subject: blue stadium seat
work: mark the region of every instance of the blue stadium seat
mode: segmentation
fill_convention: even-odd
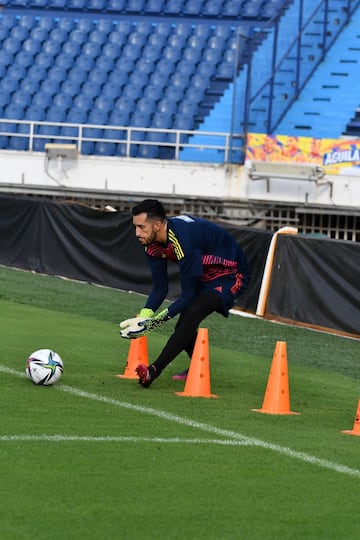
[[[112,87],[114,84],[119,90],[119,91],[127,84],[128,80],[128,73],[126,72],[119,71],[115,70],[108,75],[105,87],[106,87],[108,85]]]
[[[145,159],[155,159],[157,158],[159,154],[159,150],[157,146],[147,145],[139,145],[138,151],[137,153],[137,157]]]
[[[73,101],[73,105],[74,109],[80,109],[85,112],[84,118],[86,117],[88,112],[93,108],[94,100],[91,96],[87,96],[82,94],[78,94],[80,95],[75,96]]]
[[[108,97],[101,95],[96,98],[94,102],[94,109],[96,109],[103,112],[109,113],[113,110],[114,104],[114,100],[109,97]]]
[[[98,19],[96,28],[97,28],[98,31],[104,32],[107,34],[108,34],[112,31],[114,27],[114,23],[111,19],[103,18],[102,19]]]
[[[155,27],[155,31],[152,32],[148,37],[147,46],[152,46],[158,49],[160,49],[164,47],[167,42],[168,36],[164,34],[160,33],[157,32]]]
[[[42,47],[42,42],[38,40],[33,38],[29,38],[24,41],[22,46],[22,50],[34,56],[39,53]]]
[[[15,55],[21,50],[21,42],[17,39],[10,36],[10,37],[6,38],[3,43],[2,46],[2,50],[14,56]]]
[[[141,53],[141,58],[142,58],[147,61],[156,62],[161,58],[164,57],[164,53],[161,52],[161,48],[151,45],[147,44],[143,49]],[[170,52],[168,53],[169,59],[170,61],[171,59],[171,54],[175,57],[174,62],[176,62],[179,58],[179,54],[172,54],[173,48],[168,48],[171,53]],[[139,58],[135,58],[136,61]]]
[[[6,67],[4,65],[0,64],[0,80],[4,77],[7,71]]]
[[[75,29],[69,33],[69,40],[74,42],[77,43],[82,46],[85,42],[86,43],[88,35],[87,32],[81,30]]]
[[[29,139],[25,137],[13,136],[14,137],[10,137],[9,146],[10,149],[18,151],[25,151],[29,149]]]
[[[20,84],[19,90],[23,92],[25,92],[31,96],[33,96],[39,90],[40,86],[40,85],[39,81],[35,81],[32,79],[27,78],[29,77],[24,77]]]
[[[85,123],[88,117],[88,111],[83,108],[72,107],[67,113],[66,122],[70,123],[81,124]]]
[[[44,79],[41,84],[40,89],[43,92],[52,96],[59,92],[60,88],[60,82],[58,81],[48,79]]]
[[[42,52],[39,52],[34,58],[34,64],[43,68],[46,70],[51,67],[54,63],[54,58],[50,54]]]
[[[107,81],[108,77],[107,73],[103,70],[96,68],[88,72],[88,76],[87,80],[95,83],[101,86],[102,85]]]
[[[147,34],[142,32],[136,31],[131,33],[128,36],[128,44],[135,47],[139,49],[143,48],[147,41]]]
[[[1,25],[4,27],[9,29],[9,33],[13,27],[17,24],[17,19],[15,15],[12,15],[5,12],[2,16],[1,21]]]
[[[26,111],[24,117],[25,120],[28,120],[41,121],[45,119],[45,109],[38,105],[36,105],[32,104]]]
[[[104,0],[88,0],[87,5],[87,9],[95,11],[101,11],[105,9],[106,5],[106,1]]]
[[[3,49],[0,49],[0,64],[4,65],[6,67],[12,64],[14,60],[14,55]]]
[[[75,69],[79,69],[84,71],[89,72],[93,69],[95,65],[95,60],[91,57],[86,55],[80,54],[75,60],[73,66]]]
[[[163,88],[167,87],[169,84],[169,73],[164,73],[155,71],[150,77],[149,80],[149,84],[157,86]]]
[[[127,126],[129,122],[130,116],[129,112],[118,110],[113,110],[109,117],[108,121],[109,125],[118,126]]]
[[[163,9],[164,4],[164,0],[147,0],[147,1],[144,8],[145,14],[160,14]]]
[[[65,69],[58,66],[54,66],[49,69],[49,70],[47,74],[47,78],[51,80],[56,80],[54,81],[62,82],[66,80],[67,78],[67,72]]]
[[[136,63],[134,69],[140,74],[145,74],[149,76],[155,71],[155,63],[151,61],[141,58],[136,61]],[[157,67],[158,69],[158,64]]]
[[[158,101],[163,95],[163,89],[162,87],[151,84],[149,84],[145,89],[142,97],[147,98],[153,101]]]
[[[11,93],[8,91],[4,91],[1,87],[0,98],[0,107],[2,110],[10,103],[11,99]]]
[[[101,86],[98,84],[94,82],[90,81],[86,81],[83,85],[81,89],[81,94],[95,99],[96,97],[100,95],[101,91]]]
[[[47,40],[43,42],[42,46],[42,50],[43,52],[51,55],[54,57],[60,53],[62,49],[62,45],[61,42],[53,40]]]
[[[57,122],[60,123],[65,121],[66,117],[66,111],[59,108],[55,106],[52,106],[47,110],[46,115],[46,120],[53,122]]]
[[[175,33],[169,37],[167,44],[167,46],[172,47],[178,48],[182,49],[185,45],[187,41],[188,37],[187,34],[183,33],[179,34]]]
[[[174,102],[181,102],[184,96],[184,89],[181,87],[168,86],[165,90],[162,97],[163,97],[170,100]]]
[[[81,54],[90,56],[95,59],[96,58],[101,54],[101,46],[98,42],[88,41],[83,45]]]
[[[69,56],[74,59],[81,53],[81,45],[78,43],[72,41],[68,41],[63,44],[62,53],[63,54],[67,56]]]
[[[124,8],[125,2],[127,0],[108,0],[107,7],[107,11],[121,12]]]
[[[36,64],[33,64],[32,66],[28,68],[27,72],[27,76],[30,78],[34,80],[41,81],[46,77],[47,71],[45,67],[40,66]]]
[[[203,5],[202,13],[203,15],[212,16],[217,16],[221,13],[222,5],[222,1],[218,0],[207,0],[204,6]]]
[[[67,80],[72,81],[78,82],[81,85],[88,80],[88,72],[83,69],[77,68],[79,67],[74,68],[70,69],[67,74]]]
[[[122,71],[128,74],[132,73],[134,69],[135,65],[135,61],[133,59],[120,57],[116,62],[114,69],[114,71]]]
[[[159,113],[154,115],[152,119],[151,126],[154,128],[163,129],[161,128],[167,129],[171,128],[173,122],[172,115],[168,113]]]
[[[192,101],[185,99],[179,104],[178,109],[178,114],[181,114],[187,116],[195,116],[197,112],[198,108],[198,105]]]
[[[64,30],[68,33],[70,33],[74,29],[76,25],[76,20],[72,17],[62,17],[58,19],[57,24],[57,28],[63,29]],[[40,20],[43,19],[42,17]]]
[[[179,15],[182,13],[183,1],[184,0],[166,0],[163,10],[163,12],[169,15]]]
[[[68,39],[68,31],[63,28],[55,28],[49,32],[49,39],[52,40],[56,41],[62,44]]]
[[[48,0],[48,7],[56,9],[62,9],[66,8],[67,0]]]
[[[26,68],[30,67],[33,63],[34,59],[34,56],[28,52],[24,51],[19,51],[21,52],[17,53],[14,60],[17,64]]]
[[[202,0],[187,0],[183,8],[183,13],[186,15],[193,15],[191,16],[200,15],[203,2]]]
[[[157,104],[157,109],[156,114],[160,113],[161,114],[173,115],[176,113],[177,109],[177,102],[169,100],[169,99],[164,98],[160,100],[159,100]]]
[[[29,94],[29,93],[19,89],[19,90],[12,95],[11,99],[11,103],[15,105],[17,105],[23,108],[24,109],[30,105],[32,100],[31,99],[31,94]]]
[[[182,50],[175,47],[168,46],[163,49],[163,50],[161,54],[161,57],[174,62],[175,63],[177,63],[182,57]]]
[[[50,58],[50,63],[47,67],[55,66],[66,70],[69,70],[74,68],[75,64],[74,58],[70,55],[63,52],[64,53],[60,53],[55,59],[49,55],[46,56]],[[39,54],[44,54],[45,56],[45,53],[41,53]],[[48,60],[44,60],[44,62],[46,61]]]
[[[230,26],[226,25],[216,25],[214,29],[214,36],[217,36],[221,38],[225,41],[229,39],[232,36],[233,30]]]
[[[200,24],[196,24],[193,31],[193,35],[197,35],[202,36],[202,37],[207,39],[209,36],[211,32],[211,26],[208,24],[198,23]]]
[[[49,31],[45,28],[39,27],[35,27],[30,31],[28,39],[32,39],[41,43],[47,39],[49,34]]]
[[[155,113],[156,109],[156,105],[154,101],[144,97],[143,97],[136,101],[136,112],[140,113],[144,113],[150,116]]]
[[[29,34],[29,30],[27,27],[21,26],[15,26],[11,29],[10,34],[10,36],[14,38],[20,42],[21,43],[27,38]]]
[[[171,76],[170,81],[170,85],[176,88],[180,88],[185,89],[189,86],[190,78],[182,74],[179,74],[176,72]]]
[[[24,116],[25,106],[24,106],[20,104],[11,103],[5,107],[4,112],[4,118],[7,119],[12,119],[19,120],[23,119]],[[16,128],[15,124],[13,128]]]
[[[126,12],[135,13],[139,13],[143,11],[144,7],[144,0],[127,0],[126,4],[125,5],[125,10]]]
[[[114,111],[116,111],[130,114],[134,111],[136,107],[135,103],[135,99],[134,99],[130,97],[121,96],[121,97],[117,99],[114,105]]]
[[[91,16],[91,18],[85,17],[81,17],[77,19],[77,30],[81,32],[84,32],[87,37],[89,33],[94,30],[95,26],[94,20]]]
[[[40,28],[45,29],[49,32],[54,28],[56,27],[56,22],[54,18],[49,16],[44,16],[40,17],[36,25]],[[59,19],[58,26],[60,26],[60,22],[64,19]]]
[[[118,31],[127,35],[134,30],[134,27],[132,22],[131,21],[131,20],[126,19],[122,19],[118,21],[117,27]]]
[[[67,111],[71,108],[73,101],[73,99],[71,95],[64,93],[59,93],[54,97],[53,101],[53,105],[65,111]]]
[[[97,155],[107,156],[111,156],[115,155],[116,151],[116,143],[110,142],[101,141],[97,141],[95,145],[94,153]]]
[[[136,100],[143,96],[143,88],[137,85],[128,83],[123,89],[122,92],[122,96],[132,98]]]
[[[196,64],[201,60],[203,53],[202,49],[200,48],[188,47],[183,50],[183,52],[182,56],[183,60],[191,62],[195,65]]]
[[[68,9],[77,11],[81,11],[80,12],[86,8],[87,0],[68,0],[68,6],[67,4]]]
[[[95,68],[102,70],[108,73],[112,71],[113,70],[115,66],[115,62],[113,58],[102,56],[100,56],[96,59],[95,64]]]
[[[45,91],[41,90],[41,87],[38,92],[33,96],[31,107],[39,107],[43,109],[44,110],[49,107],[50,107],[51,104],[53,99],[53,95]]]
[[[29,30],[30,31],[36,24],[36,20],[35,16],[31,15],[21,15],[18,19],[18,25],[23,27]]]
[[[7,38],[9,37],[10,33],[10,29],[6,27],[2,26],[0,26],[0,41],[2,42]]]
[[[26,75],[27,71],[25,67],[20,65],[16,63],[12,64],[7,70],[7,77],[20,81],[24,79]]]
[[[77,82],[73,81],[65,80],[61,85],[60,91],[64,94],[69,96],[72,98],[80,94],[80,84]]]
[[[91,43],[96,43],[100,46],[102,46],[106,43],[108,38],[108,33],[97,29],[92,31],[89,35],[88,42]]]
[[[16,79],[11,78],[5,76],[0,82],[0,87],[2,92],[8,92],[11,94],[19,89],[19,81]]]
[[[122,34],[116,32],[109,35],[109,39],[107,43],[103,46],[102,50],[102,54],[104,57],[108,57],[115,60],[121,56],[121,48],[122,44],[126,42],[126,37]],[[123,41],[119,43],[117,39],[116,43],[111,41],[111,36],[114,34],[120,36]]]

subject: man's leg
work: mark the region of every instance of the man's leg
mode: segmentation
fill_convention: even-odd
[[[173,333],[162,351],[156,361],[152,364],[156,371],[157,377],[165,367],[184,350],[191,357],[194,348],[197,335],[197,330],[201,322],[210,314],[221,308],[222,302],[221,298],[216,294],[210,291],[204,291],[198,295],[194,301],[185,313],[181,315]]]
[[[198,295],[194,301],[185,313],[181,315],[173,333],[164,348],[155,362],[148,367],[141,365],[137,367],[136,371],[139,376],[139,381],[142,386],[147,387],[157,378],[165,367],[184,350],[191,356],[193,351],[196,339],[198,326],[211,313],[221,309],[222,301],[220,297],[215,293],[211,291],[204,291]]]

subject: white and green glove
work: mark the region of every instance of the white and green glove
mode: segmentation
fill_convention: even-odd
[[[120,323],[120,334],[122,338],[132,339],[144,336],[153,330],[157,328],[169,319],[170,319],[167,308],[165,309],[155,316],[153,311],[147,308],[143,308],[137,317],[125,320]]]

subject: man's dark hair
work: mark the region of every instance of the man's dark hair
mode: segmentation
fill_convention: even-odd
[[[136,216],[142,213],[146,213],[148,219],[158,219],[163,222],[166,218],[166,213],[164,208],[161,202],[155,199],[145,199],[140,203],[132,208],[132,216]]]

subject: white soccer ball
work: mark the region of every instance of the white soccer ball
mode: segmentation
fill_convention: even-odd
[[[25,370],[26,374],[30,381],[37,385],[52,385],[60,379],[62,375],[64,367],[63,362],[59,354],[49,349],[41,349],[32,353],[27,360],[27,366]]]

